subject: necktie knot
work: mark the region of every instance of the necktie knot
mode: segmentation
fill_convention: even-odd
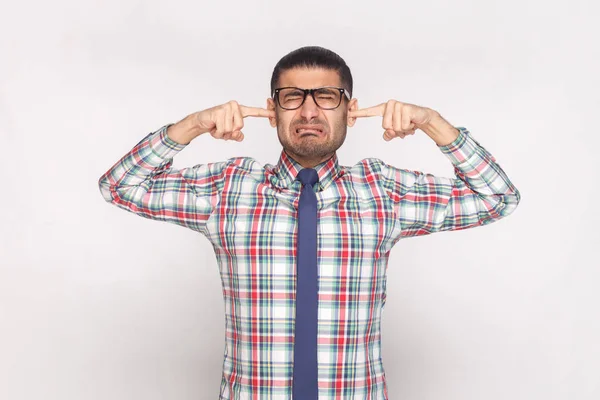
[[[319,181],[319,179],[317,171],[313,168],[302,168],[304,169],[300,170],[297,176],[297,179],[301,182],[303,186],[305,185],[309,185],[312,187],[315,183]]]

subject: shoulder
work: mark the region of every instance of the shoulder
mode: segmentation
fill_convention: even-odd
[[[263,175],[267,172],[271,172],[275,166],[267,163],[264,164],[252,157],[242,156],[228,158],[225,162],[229,167],[230,173],[235,174]]]
[[[364,158],[358,161],[353,165],[349,166],[341,166],[341,169],[344,170],[344,173],[351,176],[362,177],[375,174],[379,174],[388,166],[382,160],[374,157],[367,157],[369,158]]]

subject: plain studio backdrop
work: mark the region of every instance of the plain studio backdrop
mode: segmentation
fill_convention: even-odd
[[[600,399],[599,244],[599,84],[598,3],[591,1],[367,1],[236,2],[66,1],[2,2],[0,36],[0,207],[0,398],[9,400],[142,399],[213,400],[218,398],[224,347],[224,308],[218,269],[212,247],[204,236],[176,225],[145,219],[106,203],[98,190],[97,179],[146,134],[195,112],[235,99],[243,105],[265,107],[271,74],[277,61],[290,51],[305,45],[320,45],[339,53],[351,67],[360,108],[394,99],[432,108],[456,126],[464,126],[494,156],[523,196],[514,214],[487,226],[402,240],[392,250],[388,266],[387,301],[382,322],[382,354],[391,400]],[[394,166],[454,177],[451,164],[424,132],[386,143],[380,118],[358,119],[338,153],[341,165],[352,165],[365,157],[377,157]],[[204,134],[175,157],[175,168],[249,155],[264,164],[276,162],[282,147],[266,119],[246,118],[243,143],[220,141]]]

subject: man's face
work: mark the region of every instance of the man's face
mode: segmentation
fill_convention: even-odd
[[[311,96],[307,95],[302,106],[294,110],[286,110],[275,104],[275,99],[267,98],[267,108],[276,111],[276,118],[270,118],[270,122],[273,127],[277,127],[278,138],[285,151],[305,167],[312,167],[332,156],[335,151],[343,144],[346,136],[347,126],[352,126],[356,118],[347,118],[348,111],[357,109],[357,99],[348,100],[344,93],[340,106],[332,110],[324,110],[318,107]],[[337,71],[318,68],[296,68],[283,71],[277,87],[295,87],[306,89],[328,86],[342,87]],[[322,129],[322,133],[317,133],[306,130],[297,130],[302,125],[306,125],[308,129]]]

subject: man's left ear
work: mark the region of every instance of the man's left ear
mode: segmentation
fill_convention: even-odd
[[[358,110],[358,100],[355,98],[353,98],[349,101],[348,106],[348,111],[354,111]],[[351,127],[355,124],[356,121],[356,117],[348,117],[347,120],[347,124],[350,128]]]

